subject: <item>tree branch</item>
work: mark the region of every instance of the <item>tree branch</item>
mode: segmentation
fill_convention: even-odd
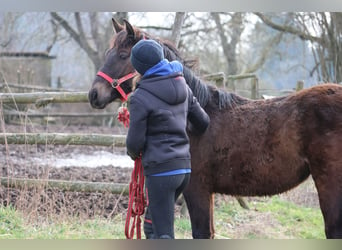
[[[237,74],[238,72],[236,53],[236,48],[237,44],[240,39],[241,34],[244,28],[242,27],[241,26],[243,18],[241,14],[242,13],[237,13],[233,14],[228,25],[232,24],[232,32],[230,37],[230,41],[229,43],[227,37],[225,34],[223,26],[221,22],[220,16],[219,13],[212,12],[211,15],[215,21],[220,38],[225,57],[228,63],[228,75]]]
[[[273,22],[268,18],[266,16],[259,12],[254,12],[254,14],[260,18],[265,24],[274,29],[279,31],[289,33],[297,36],[301,39],[303,40],[307,40],[321,44],[322,43],[322,39],[319,37],[313,36],[300,30],[294,28],[290,26],[284,25],[280,25]]]
[[[67,21],[60,16],[55,12],[51,12],[50,14],[52,18],[56,20],[58,24],[60,24],[74,40],[81,46],[81,44],[79,36],[75,30],[69,25]]]
[[[75,12],[74,15],[77,27],[79,33],[79,37],[80,45],[83,49],[84,48],[88,46],[88,44],[86,44],[87,39],[86,38],[83,27],[80,16],[80,13],[79,12]]]
[[[258,57],[256,61],[251,65],[243,72],[240,74],[246,74],[253,73],[259,69],[265,62],[271,53],[273,53],[273,50],[269,48],[274,48],[274,45],[279,43],[281,40],[284,33],[279,33],[267,41],[267,44],[265,45],[260,53],[261,56]]]
[[[73,40],[77,42],[82,49],[86,52],[93,62],[97,68],[100,64],[100,59],[98,58],[97,51],[94,50],[88,43],[84,33],[80,18],[79,13],[75,13],[75,18],[77,26],[79,33],[78,33],[70,26],[68,22],[55,12],[50,12],[51,17],[57,21],[65,30],[71,37]]]
[[[91,32],[92,38],[97,49],[99,51],[100,46],[99,45],[98,43],[99,39],[98,40],[99,34],[98,30],[99,24],[97,17],[98,14],[96,12],[92,12],[88,14],[89,16]]]

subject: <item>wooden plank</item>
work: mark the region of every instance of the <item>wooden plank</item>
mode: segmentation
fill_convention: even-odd
[[[11,88],[28,90],[41,91],[62,92],[69,92],[70,90],[55,88],[45,87],[38,85],[21,84],[15,83],[0,83],[0,88],[5,88],[3,89]]]
[[[8,111],[5,110],[3,115],[20,116],[26,117],[24,116],[33,117],[116,117],[117,115],[117,113],[102,113],[94,112],[76,113],[56,112],[50,113],[36,112],[32,113],[28,112]]]
[[[24,144],[33,145],[37,144],[50,145],[79,145],[98,146],[121,147],[125,147],[126,137],[125,135],[115,135],[93,134],[84,134],[52,133],[0,133],[0,144]]]
[[[256,74],[242,74],[240,75],[230,75],[227,77],[229,81],[230,80],[238,80],[250,78],[257,78]]]
[[[14,102],[18,104],[30,104],[34,103],[38,106],[42,106],[51,103],[77,103],[88,102],[88,92],[33,92],[31,93],[0,93],[0,102],[5,103],[12,103]]]
[[[36,187],[55,188],[60,189],[64,191],[81,192],[103,192],[101,193],[109,192],[114,194],[118,194],[129,195],[129,185],[122,183],[116,183],[94,182],[72,181],[53,180],[33,179],[13,178],[1,177],[0,180],[2,186],[13,188],[32,188]]]

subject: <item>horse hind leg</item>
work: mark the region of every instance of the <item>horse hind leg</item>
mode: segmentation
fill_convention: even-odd
[[[325,172],[313,177],[318,193],[320,205],[324,220],[326,237],[329,239],[342,239],[342,176],[341,172],[335,172],[331,174]]]

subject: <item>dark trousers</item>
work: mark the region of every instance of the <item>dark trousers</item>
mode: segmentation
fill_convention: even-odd
[[[190,179],[190,174],[178,174],[180,175],[162,176],[146,176],[146,186],[148,194],[148,198],[149,202],[146,213],[145,218],[144,227],[144,231],[147,238],[152,238],[156,239],[161,238],[174,238],[174,209],[175,203],[177,199],[180,195],[188,183]]]

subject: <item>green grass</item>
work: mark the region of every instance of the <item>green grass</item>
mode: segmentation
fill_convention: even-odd
[[[286,238],[305,239],[312,239],[325,238],[323,221],[321,213],[319,209],[310,208],[298,206],[290,202],[284,201],[276,196],[271,198],[267,198],[249,202],[250,210],[246,210],[240,207],[234,199],[225,200],[220,202],[215,209],[215,238],[254,239],[282,239]],[[46,219],[33,222],[27,218],[20,212],[10,207],[0,207],[0,239],[125,239],[124,230],[125,216],[121,214],[112,219],[98,218],[94,219],[82,220],[78,218],[66,218],[62,220],[55,219],[48,221]],[[175,222],[175,230],[176,238],[191,238],[191,228],[189,218],[178,218]]]
[[[115,239],[124,238],[124,230],[121,222],[115,220],[115,219],[106,221],[105,219],[99,219],[95,219],[87,220],[81,222],[77,219],[59,222],[45,223],[41,225],[30,228],[35,231],[28,234],[23,238],[46,239]]]
[[[216,231],[224,238],[262,239],[316,239],[325,238],[323,218],[319,209],[299,206],[287,201],[281,200],[279,197],[275,196],[270,198],[261,198],[257,201],[250,202],[250,210],[243,209],[238,205],[236,201],[223,204],[220,208],[215,210]]]
[[[124,222],[121,215],[119,215],[113,219],[107,220],[102,218],[83,220],[76,218],[69,218],[65,220],[41,221],[34,223],[27,220],[22,213],[19,212],[10,207],[0,207],[0,239],[121,239],[125,238],[124,233]]]
[[[25,234],[24,219],[22,216],[11,207],[4,207],[0,206],[0,239],[5,238],[13,238],[13,239],[17,238],[21,238],[22,235]]]
[[[292,203],[283,201],[276,197],[272,197],[269,202],[262,203],[258,204],[257,209],[261,212],[271,212],[280,223],[279,227],[282,227],[284,234],[290,237],[309,239],[325,238],[324,231],[324,227],[323,218],[320,210],[312,208],[304,207],[299,207]]]

